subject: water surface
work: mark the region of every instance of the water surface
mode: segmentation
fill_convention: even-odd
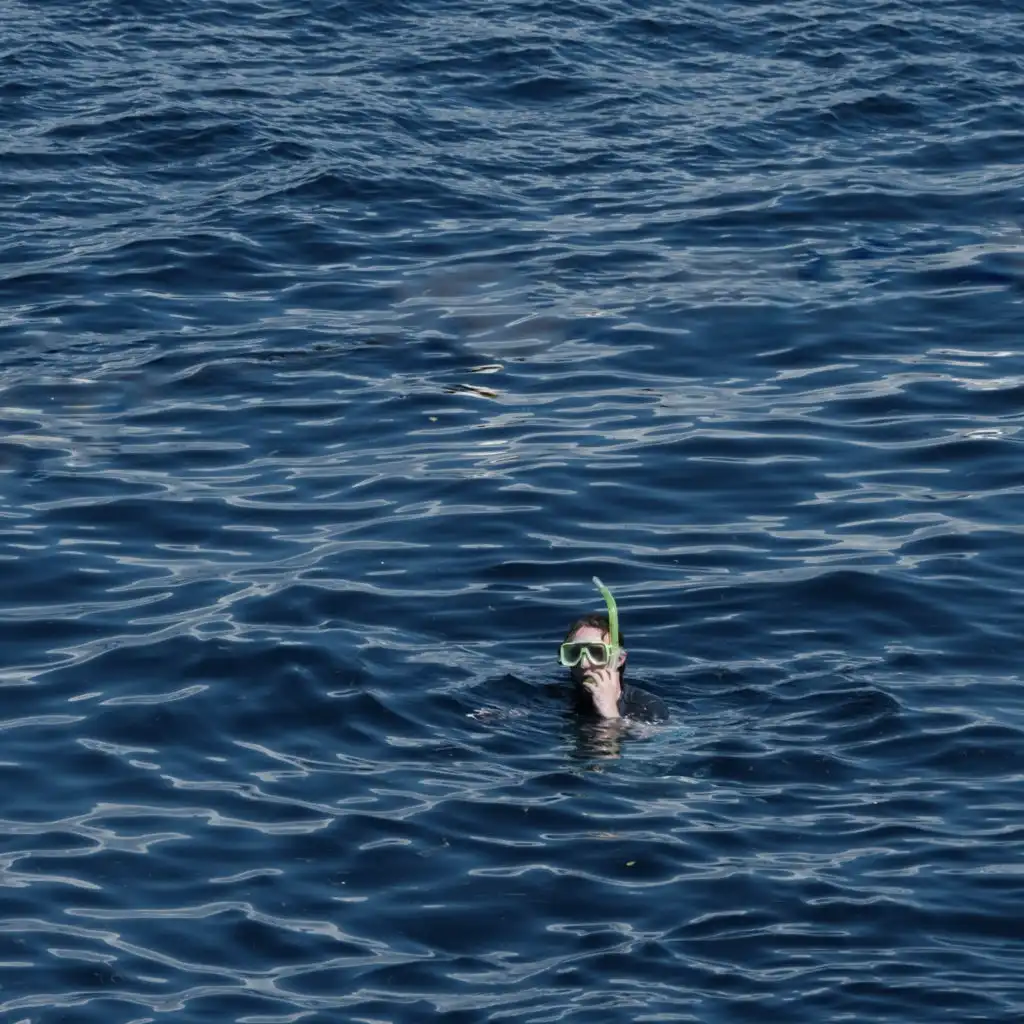
[[[15,1022],[523,1022],[1018,1022],[1024,1009],[1020,671],[1024,279],[1024,13],[1012,3],[840,3],[406,2],[54,3],[8,3],[0,17],[0,866],[0,1017]],[[559,686],[555,647],[572,618],[601,608],[594,573],[617,593],[632,678],[670,703],[673,722],[611,738],[573,720]]]

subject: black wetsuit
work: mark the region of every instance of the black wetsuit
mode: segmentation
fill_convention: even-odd
[[[667,704],[659,697],[641,688],[624,683],[618,704],[619,715],[634,721],[649,723],[667,722],[670,716]],[[579,687],[576,691],[576,702],[578,711],[592,716],[596,713],[593,704],[593,700],[585,689]]]
[[[619,712],[622,717],[637,721],[651,723],[666,722],[669,717],[669,709],[665,702],[659,697],[640,688],[623,683],[622,694],[618,703]]]

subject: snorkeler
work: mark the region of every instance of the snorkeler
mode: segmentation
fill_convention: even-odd
[[[669,718],[668,706],[659,697],[624,682],[626,655],[623,635],[619,632],[617,607],[613,596],[595,575],[594,582],[604,597],[608,611],[608,615],[592,614],[579,619],[571,626],[559,651],[559,663],[569,669],[578,708],[593,713],[604,720],[625,718],[647,722],[663,722]]]

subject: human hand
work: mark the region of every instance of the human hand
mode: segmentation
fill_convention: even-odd
[[[622,693],[617,670],[610,665],[589,667],[584,673],[582,684],[591,696],[596,711],[602,718],[615,719],[621,717],[618,708],[618,701]]]

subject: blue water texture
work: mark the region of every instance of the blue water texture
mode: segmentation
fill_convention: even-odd
[[[3,1024],[419,1024],[656,1024],[927,1024],[1024,1021],[1024,6],[1014,0],[823,0],[229,0],[5,0],[0,10],[0,1015]],[[555,653],[570,621],[603,607],[594,574],[616,593],[629,655],[627,679],[668,702],[669,724],[604,727],[575,714]]]

